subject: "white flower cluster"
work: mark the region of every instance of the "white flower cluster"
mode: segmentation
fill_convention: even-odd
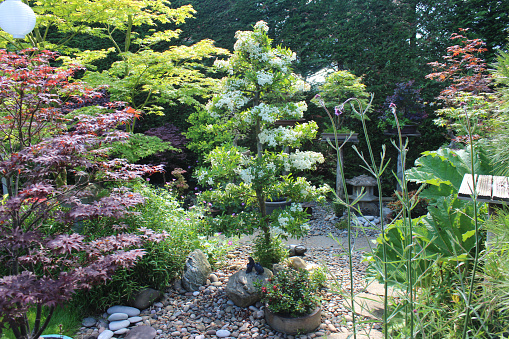
[[[280,109],[280,111],[283,116],[291,118],[298,119],[303,117],[303,113],[307,110],[308,107],[306,102],[304,101],[299,101],[301,102],[294,103],[290,103]]]
[[[292,128],[279,127],[277,130],[278,138],[281,142],[281,143],[286,145],[291,144],[296,141],[303,138],[303,131]]]
[[[265,33],[267,33],[269,29],[268,25],[265,21],[259,20],[254,26],[254,30],[257,31],[261,31]]]
[[[300,78],[297,78],[292,84],[293,90],[297,92],[305,92],[310,90],[310,84]]]
[[[269,130],[267,129],[258,134],[258,138],[261,144],[266,144],[271,147],[273,147],[277,146],[277,142],[276,135],[273,130]]]
[[[266,166],[268,170],[269,170],[274,173],[276,170],[276,165],[272,162],[268,162]]]
[[[241,91],[237,90],[238,91],[228,91],[224,93],[220,96],[218,101],[214,104],[215,108],[219,109],[225,106],[231,111],[233,111],[238,108],[242,107],[249,102],[249,98],[245,97]]]
[[[230,65],[229,60],[222,60],[216,59],[214,62],[214,67],[218,68],[222,70],[226,70],[228,69]]]
[[[291,206],[290,207],[290,211],[293,212],[301,212],[305,209],[303,209],[301,204],[297,204],[293,202]]]
[[[252,173],[252,168],[248,168],[241,170],[239,173],[240,176],[243,181],[244,182],[248,185],[250,185],[255,177]]]
[[[313,168],[316,163],[324,163],[324,158],[322,154],[318,152],[308,151],[302,152],[297,149],[294,153],[289,154],[285,159],[284,164],[286,171],[290,171],[293,168],[300,170],[304,170]]]
[[[257,72],[257,81],[260,86],[263,86],[267,84],[272,84],[274,76],[273,74],[269,73],[266,72],[262,70]]]
[[[198,176],[197,174],[197,179],[200,183],[204,179],[207,175],[208,174],[206,170],[200,170]]]
[[[263,103],[262,103],[252,108],[251,112],[253,116],[259,116],[264,122],[273,123],[279,118],[280,114],[280,108],[276,106]]]
[[[280,226],[280,227],[285,228],[288,224],[290,220],[287,216],[283,216],[282,213],[278,218],[278,222]]]
[[[271,66],[280,70],[282,71],[280,72],[287,73],[289,70],[288,66],[289,67],[292,63],[292,62],[296,60],[296,53],[283,53],[283,51],[280,52],[272,53],[271,52],[269,60],[268,61]]]
[[[258,59],[262,58],[262,54],[265,54],[262,48],[259,43],[255,38],[254,32],[249,31],[237,31],[234,38],[238,39],[234,45],[234,50],[236,51],[249,53],[253,57]]]
[[[257,135],[261,144],[266,144],[271,147],[277,146],[279,144],[289,145],[303,137],[302,129],[298,131],[290,127],[286,128],[281,126],[276,129],[266,129]]]

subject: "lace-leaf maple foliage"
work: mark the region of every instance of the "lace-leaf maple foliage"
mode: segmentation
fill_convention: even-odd
[[[208,227],[230,234],[251,233],[259,227],[268,243],[271,236],[271,228],[280,230],[283,235],[302,236],[306,231],[306,215],[298,202],[324,199],[324,193],[330,188],[313,186],[303,177],[294,177],[291,172],[312,169],[324,160],[322,153],[298,150],[305,141],[316,139],[317,123],[312,121],[292,126],[278,126],[274,122],[284,119],[301,119],[307,107],[306,101],[295,101],[295,96],[306,88],[305,82],[292,73],[291,63],[297,58],[293,52],[280,46],[273,48],[267,34],[268,28],[265,22],[259,21],[252,31],[237,31],[233,55],[227,60],[218,60],[215,65],[228,74],[223,80],[220,92],[207,104],[205,113],[210,121],[208,125],[194,126],[202,130],[202,137],[194,133],[198,141],[209,133],[216,133],[219,128],[228,138],[205,157],[210,166],[197,169],[195,175],[201,185],[210,186],[211,190],[202,194],[201,198],[226,212],[223,216],[208,221]],[[293,201],[291,207],[266,215],[266,200],[271,200],[284,197]],[[251,145],[243,140],[257,140]],[[282,151],[287,147],[293,150],[286,153]],[[240,141],[248,146],[239,148]],[[188,133],[187,137],[193,137],[193,133]],[[251,153],[245,153],[247,147]]]
[[[0,207],[0,303],[0,336],[7,325],[17,338],[38,338],[46,327],[56,306],[69,300],[75,291],[106,281],[118,267],[131,267],[145,253],[141,247],[146,240],[158,241],[167,236],[144,229],[138,235],[120,233],[104,238],[89,239],[73,231],[74,222],[89,219],[122,217],[129,212],[129,208],[143,202],[143,197],[121,188],[115,189],[106,197],[86,200],[92,190],[87,189],[89,183],[108,180],[117,181],[131,179],[159,171],[159,167],[134,165],[120,159],[109,159],[108,146],[112,141],[125,140],[130,136],[116,127],[132,120],[139,112],[121,103],[106,103],[93,109],[87,108],[87,116],[70,109],[77,103],[87,101],[92,107],[93,98],[101,99],[101,92],[95,91],[78,82],[70,82],[75,69],[60,70],[49,65],[55,54],[47,51],[26,50],[16,54],[0,50],[0,174],[2,178],[4,194]],[[31,306],[36,308],[36,319],[32,325],[25,314]],[[41,313],[43,306],[49,308],[49,315],[43,320]]]

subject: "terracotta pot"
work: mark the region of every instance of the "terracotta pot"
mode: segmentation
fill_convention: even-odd
[[[318,307],[310,314],[298,317],[293,317],[285,316],[274,313],[265,305],[265,319],[269,326],[275,330],[279,332],[285,333],[291,335],[308,333],[313,331],[319,327],[321,323],[321,309],[322,308]]]

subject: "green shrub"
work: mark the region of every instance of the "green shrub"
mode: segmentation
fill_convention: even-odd
[[[61,334],[73,337],[81,326],[82,319],[85,315],[82,311],[83,309],[77,305],[69,305],[65,307],[56,307],[49,324],[43,334]],[[6,329],[0,337],[2,339],[14,339],[16,338],[11,329]],[[30,323],[34,323],[36,316],[36,307],[30,309],[27,313]],[[48,307],[42,307],[42,319],[45,320],[48,313]]]
[[[485,327],[490,329],[490,333],[498,335],[509,332],[509,259],[508,255],[509,251],[509,210],[499,210],[495,216],[485,224],[486,229],[490,234],[489,241],[483,261],[483,267],[485,276],[482,293],[476,303],[482,310],[482,316],[481,320],[485,323]]]
[[[260,263],[264,267],[272,268],[272,264],[279,263],[288,256],[288,249],[283,243],[280,237],[276,236],[272,236],[268,242],[263,235],[259,235],[255,240],[254,247],[253,257],[255,261]]]
[[[263,300],[267,305],[268,309],[275,313],[287,316],[295,317],[305,315],[311,313],[320,303],[320,298],[317,293],[319,287],[314,283],[310,277],[310,273],[306,270],[298,269],[285,268],[272,277],[268,282],[263,285],[257,286]]]
[[[340,221],[335,223],[335,227],[340,230],[347,230],[348,228],[348,221],[347,219],[343,219]]]
[[[332,206],[335,216],[338,217],[342,217],[346,209],[345,206],[336,201],[334,201],[332,202]]]
[[[142,195],[145,199],[145,203],[135,208],[136,214],[127,216],[120,225],[114,225],[108,220],[102,219],[93,224],[87,224],[84,228],[87,236],[93,237],[99,234],[122,232],[133,232],[142,227],[148,228],[156,231],[166,231],[170,236],[158,243],[151,243],[145,246],[146,255],[131,269],[119,269],[110,281],[85,293],[77,295],[75,299],[81,300],[93,310],[102,310],[113,304],[125,303],[142,289],[148,287],[161,290],[170,284],[172,280],[178,277],[183,270],[186,256],[196,248],[202,248],[200,235],[197,229],[198,221],[201,215],[199,210],[185,210],[174,196],[166,190],[149,185],[140,183],[132,185],[133,191]]]
[[[209,262],[213,268],[220,267],[225,260],[228,252],[236,247],[237,239],[233,237],[229,238],[225,238],[221,233],[217,233],[212,236],[201,236],[199,237],[201,241],[200,244],[202,250],[208,257]]]

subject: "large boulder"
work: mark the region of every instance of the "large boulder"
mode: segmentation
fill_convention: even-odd
[[[146,288],[137,293],[131,301],[131,306],[141,310],[147,309],[149,307],[156,301],[157,301],[161,298],[163,294],[159,291],[151,288]]]
[[[254,283],[265,284],[274,275],[269,269],[265,268],[263,274],[258,275],[256,272],[246,273],[245,269],[238,271],[230,277],[225,290],[227,295],[234,303],[237,307],[247,307],[261,300],[260,296]]]
[[[188,291],[197,291],[200,286],[204,285],[208,277],[212,271],[206,255],[200,250],[198,249],[189,254],[186,260],[184,271],[182,278],[182,286]]]

